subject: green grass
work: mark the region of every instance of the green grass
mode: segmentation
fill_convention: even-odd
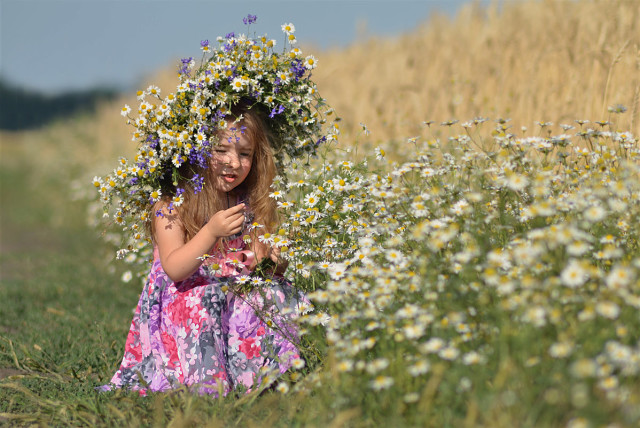
[[[398,229],[394,219],[378,238],[382,249],[398,246],[412,262],[393,271],[382,252],[376,256],[376,274],[345,291],[331,291],[330,281],[328,307],[339,330],[327,327],[334,344],[330,348],[319,327],[306,336],[317,352],[308,361],[307,373],[286,396],[274,391],[244,395],[240,393],[217,399],[180,390],[143,397],[124,390],[97,394],[95,387],[108,382],[120,363],[132,313],[142,287],[136,280],[126,285],[119,280],[124,266],[113,262],[113,255],[95,228],[88,226],[88,202],[77,202],[70,183],[84,174],[81,159],[71,160],[61,151],[56,159],[34,158],[37,149],[58,147],[58,142],[45,136],[28,146],[15,145],[0,158],[1,205],[0,292],[0,425],[41,426],[347,426],[439,426],[545,427],[620,424],[636,425],[640,417],[637,359],[623,371],[606,363],[603,350],[608,341],[617,341],[638,354],[638,308],[627,304],[606,288],[587,285],[575,290],[562,286],[558,278],[568,261],[559,243],[540,256],[540,261],[553,272],[526,271],[529,290],[524,290],[525,274],[514,275],[518,291],[497,293],[494,281],[496,266],[486,260],[497,248],[515,252],[524,227],[541,232],[555,220],[560,227],[566,222],[562,212],[549,221],[539,218],[527,223],[516,220],[511,209],[525,202],[507,189],[496,191],[484,179],[485,165],[465,157],[468,167],[451,168],[446,181],[428,183],[419,176],[405,175],[398,193],[410,199],[388,200],[386,207],[410,226],[402,240],[393,239]],[[405,213],[415,194],[429,192],[435,219],[448,214],[460,197],[475,189],[481,197],[457,226],[465,228],[444,252],[437,249],[437,234],[416,236],[416,223]],[[629,200],[628,207],[588,230],[597,250],[603,236],[625,217],[629,227],[622,240],[625,260],[634,265],[634,281],[629,284],[629,299],[637,295],[640,273],[637,239],[638,204]],[[453,341],[464,352],[478,348],[487,362],[471,366],[421,349],[417,358],[416,348],[437,337]],[[419,304],[422,314],[434,316],[422,341],[399,335],[407,321],[398,315],[409,302]],[[573,363],[584,357],[619,377],[620,387],[606,391],[600,384],[607,376],[574,374]],[[637,170],[614,165],[615,156],[592,170],[596,184],[603,182],[598,174],[615,170],[637,197]],[[615,301],[621,306],[621,314],[611,319],[601,316],[579,321],[579,312],[588,309],[583,302]],[[343,228],[335,218],[361,215],[350,211],[326,217],[325,230],[351,248]],[[521,320],[531,304],[546,306],[548,323],[538,326]],[[476,330],[468,343],[453,327],[460,313],[468,313],[468,324]],[[474,260],[460,266],[459,274],[452,274],[454,255],[468,249],[470,245],[477,250]],[[561,341],[576,344],[570,358],[554,357],[549,348]],[[600,189],[587,180],[575,188],[567,176],[567,193]],[[366,337],[375,334],[376,346],[358,349],[355,356],[346,354]],[[313,240],[302,234],[300,248],[323,247],[325,235]],[[372,380],[380,373],[394,377],[394,384],[380,389]],[[430,370],[417,375],[409,371],[420,358],[430,362]],[[323,183],[322,174],[310,168],[312,177],[303,193]],[[339,207],[351,193],[326,192]],[[384,310],[366,311],[374,291],[379,306],[387,305]],[[388,367],[377,373],[369,369],[378,358],[388,362]],[[528,241],[561,242],[550,232]],[[338,372],[343,362],[356,359],[354,366]],[[597,263],[602,266],[601,283],[612,263]],[[383,326],[370,333],[370,317]],[[371,204],[370,191],[361,193],[364,201]],[[361,174],[359,164],[346,177]],[[506,149],[497,160],[508,162]],[[531,290],[531,279],[538,280],[537,289]],[[615,202],[616,196],[598,194]],[[406,286],[416,277],[415,287]],[[436,168],[441,158],[432,158]],[[581,168],[566,168],[572,174]]]
[[[284,399],[278,391],[239,397],[231,396],[217,400],[180,391],[143,397],[123,391],[97,393],[94,388],[108,381],[119,365],[133,311],[142,287],[136,281],[123,285],[111,254],[96,230],[87,225],[87,202],[71,202],[68,193],[69,177],[38,172],[28,157],[19,155],[2,156],[0,168],[1,197],[0,306],[0,425],[81,426],[269,426],[324,425],[336,417],[338,422],[351,420],[357,413],[319,407],[317,402],[332,402],[332,388],[326,388],[315,397],[291,394]]]
[[[97,234],[86,227],[84,204],[64,201],[52,191],[65,183],[35,183],[30,179],[29,165],[19,160],[2,168],[2,250],[0,257],[2,284],[0,291],[0,370],[2,374],[0,411],[14,416],[22,414],[34,418],[52,407],[47,399],[69,403],[94,397],[93,386],[101,382],[107,369],[112,370],[116,355],[120,352],[122,335],[126,333],[127,317],[136,293],[134,287],[123,287],[108,270],[103,245],[99,242]],[[25,387],[34,395],[15,392]]]

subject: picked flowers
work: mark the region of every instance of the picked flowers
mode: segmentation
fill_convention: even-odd
[[[144,91],[138,91],[138,109],[125,105],[120,112],[134,128],[133,139],[139,144],[137,153],[132,161],[121,157],[112,174],[105,177],[95,177],[93,184],[98,190],[104,211],[104,217],[110,217],[124,232],[124,248],[118,251],[119,259],[131,251],[137,251],[147,246],[149,239],[145,230],[153,215],[150,208],[162,197],[171,197],[171,207],[178,206],[183,202],[183,189],[178,187],[182,165],[206,167],[212,148],[217,142],[216,135],[230,123],[241,118],[232,117],[231,107],[241,102],[247,103],[253,108],[259,109],[270,118],[268,125],[275,138],[273,150],[280,175],[292,160],[313,156],[320,144],[336,140],[339,131],[336,117],[330,126],[326,120],[333,112],[319,95],[315,84],[311,79],[311,73],[318,61],[312,56],[304,56],[299,48],[293,46],[296,42],[294,24],[284,24],[285,46],[282,52],[275,52],[276,41],[265,36],[251,38],[243,34],[230,33],[217,39],[217,48],[205,40],[199,44],[204,56],[198,67],[193,58],[182,59],[179,69],[180,83],[175,92],[162,97],[160,88],[153,86]],[[203,178],[196,173],[189,181],[196,191],[206,185]],[[243,20],[248,27],[257,20],[256,16],[250,15]]]

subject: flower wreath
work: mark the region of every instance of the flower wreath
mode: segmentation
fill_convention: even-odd
[[[125,104],[121,113],[135,128],[132,139],[140,144],[132,164],[126,158],[120,158],[118,167],[106,178],[94,177],[94,184],[99,191],[105,217],[110,217],[124,229],[126,247],[118,251],[118,257],[145,247],[148,242],[144,226],[149,220],[149,206],[159,200],[167,191],[165,183],[174,183],[170,195],[173,206],[178,206],[183,202],[182,189],[176,187],[180,177],[179,168],[185,163],[207,167],[212,147],[216,142],[216,132],[228,126],[228,121],[238,119],[231,116],[231,107],[240,102],[249,102],[252,108],[261,108],[269,117],[269,125],[275,137],[273,151],[280,174],[293,159],[314,155],[319,144],[337,139],[339,117],[324,131],[327,119],[333,112],[319,95],[310,73],[318,65],[313,55],[303,57],[301,50],[295,46],[294,24],[283,24],[282,29],[286,36],[283,53],[275,53],[276,41],[265,36],[252,38],[232,33],[217,38],[218,48],[214,49],[207,39],[201,42],[203,57],[197,69],[193,58],[182,59],[179,69],[180,83],[176,92],[162,98],[158,87],[151,85],[144,91],[138,91],[138,117],[133,117],[131,108]],[[195,190],[202,187],[204,180],[196,174],[192,179]],[[256,21],[256,16],[250,15],[243,20],[247,28]],[[113,206],[116,213],[109,213]]]

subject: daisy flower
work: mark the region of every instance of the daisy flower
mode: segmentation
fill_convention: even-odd
[[[551,357],[556,358],[565,358],[569,356],[573,350],[573,344],[566,342],[559,342],[552,344],[549,348],[548,352]]]
[[[310,55],[306,57],[304,61],[305,68],[309,69],[310,70],[316,68],[317,64],[317,60],[311,55]]]
[[[608,301],[601,301],[596,304],[595,309],[598,314],[604,317],[612,320],[617,319],[620,313],[620,307],[616,303]]]
[[[284,382],[280,382],[277,386],[276,388],[280,393],[285,394],[289,391],[289,386],[288,384]]]
[[[284,33],[288,35],[290,35],[294,33],[295,31],[295,26],[291,23],[288,23],[281,25],[281,28]]]
[[[245,284],[251,280],[251,277],[248,275],[240,275],[240,276],[236,278],[236,283],[239,284]]]
[[[313,192],[308,194],[304,196],[304,202],[307,207],[311,207],[315,206],[318,201],[318,197]]]
[[[133,276],[131,271],[129,269],[122,274],[121,280],[126,283],[130,282]]]
[[[332,263],[328,270],[330,276],[333,280],[337,280],[343,277],[346,273],[346,268],[347,268],[346,264],[342,263]]]
[[[239,92],[243,90],[246,84],[245,80],[240,77],[235,77],[231,83],[231,85],[234,91]]]
[[[579,261],[575,260],[571,260],[567,266],[563,270],[560,276],[562,283],[568,287],[573,288],[579,287],[585,283],[588,278],[588,274]]]
[[[384,376],[380,375],[370,382],[370,386],[373,390],[378,391],[382,390],[387,389],[392,386],[394,383],[394,379],[388,376]]]
[[[282,192],[278,191],[275,191],[271,193],[270,192],[269,197],[273,198],[277,200],[283,198],[284,196]]]
[[[427,373],[430,369],[430,365],[428,361],[423,359],[422,359],[407,368],[408,373],[413,377],[416,377]]]

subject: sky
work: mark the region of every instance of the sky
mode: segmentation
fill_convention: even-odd
[[[281,43],[284,39],[280,27],[283,23],[294,23],[296,34],[305,54],[312,53],[321,60],[321,49],[346,46],[365,34],[376,36],[396,36],[414,29],[425,21],[435,10],[453,17],[459,7],[470,0],[279,0],[273,1],[215,0],[0,0],[0,76],[12,84],[50,94],[103,86],[121,90],[130,90],[155,70],[175,66],[180,58],[192,56],[200,58],[200,40],[213,40],[230,32],[248,33],[242,19],[251,13],[259,18],[251,27],[249,33],[265,34]]]

